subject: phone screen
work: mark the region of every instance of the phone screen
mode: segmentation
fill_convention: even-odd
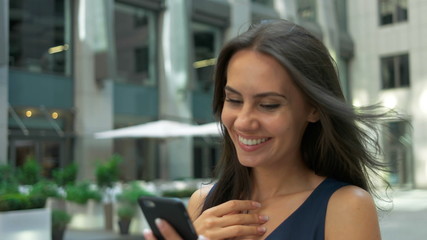
[[[177,232],[183,239],[190,240],[196,240],[198,237],[187,211],[182,201],[176,198],[154,197],[142,197],[137,200],[149,225],[153,232],[153,233],[158,240],[163,240],[163,238],[155,223],[155,219],[159,218],[165,220],[174,227]]]

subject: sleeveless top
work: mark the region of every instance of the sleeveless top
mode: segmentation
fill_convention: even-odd
[[[324,240],[325,232],[325,221],[328,202],[333,193],[340,188],[350,184],[338,181],[331,178],[326,178],[323,182],[318,185],[300,207],[298,208],[271,233],[267,236],[266,240]]]

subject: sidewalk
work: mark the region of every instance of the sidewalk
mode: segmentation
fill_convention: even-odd
[[[80,230],[68,229],[65,234],[64,239],[65,240],[140,240],[144,239],[142,235],[121,235],[118,233],[111,232],[99,230],[98,231],[88,230]]]
[[[383,240],[423,240],[427,239],[427,190],[411,190],[407,191],[403,190],[397,190],[392,193],[393,204],[392,208],[389,212],[381,213],[380,216],[380,223]]]
[[[392,193],[393,204],[387,203],[380,203],[381,205],[386,207],[388,211],[380,213],[380,224],[382,236],[382,240],[423,240],[427,239],[427,190],[397,190]],[[99,230],[100,231],[76,230],[70,229],[66,231],[64,240],[143,240],[143,235],[132,235],[126,236],[116,233]]]

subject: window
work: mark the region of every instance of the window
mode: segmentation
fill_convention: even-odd
[[[399,22],[403,22],[408,20],[408,13],[407,0],[379,0],[379,3],[380,25],[384,25],[391,24]]]
[[[402,55],[393,56],[385,57],[381,58],[381,68],[382,88],[385,89],[404,87],[410,86],[409,62],[409,57],[407,53]]]
[[[297,7],[298,17],[302,20],[311,22],[315,22],[316,20],[316,2],[313,0],[301,0],[297,1]]]
[[[155,85],[156,39],[156,16],[155,12],[144,8],[120,2],[115,2],[115,31],[117,66],[117,81],[121,82],[146,85]]]
[[[27,0],[14,0],[10,1],[10,30],[9,43],[10,45],[9,66],[33,72],[38,72],[62,74],[67,76],[71,75],[70,38],[71,34],[70,21],[66,16],[69,9],[67,0],[41,0],[37,1]]]
[[[254,3],[257,3],[268,7],[272,7],[273,9],[274,5],[274,0],[250,0]]]
[[[195,22],[193,25],[194,54],[195,63],[194,61],[193,65],[196,71],[196,77],[198,84],[198,88],[206,91],[210,89],[213,83],[213,73],[214,67],[216,60],[216,56],[219,50],[221,42],[221,33],[220,28],[205,24]]]

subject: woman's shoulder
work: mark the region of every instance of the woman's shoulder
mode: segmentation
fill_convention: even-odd
[[[346,239],[380,239],[379,234],[378,218],[375,203],[372,197],[368,192],[361,188],[353,185],[348,185],[338,189],[331,197],[328,204],[326,219],[326,233],[327,239],[342,239],[342,237],[346,237]]]
[[[212,184],[208,184],[210,185],[204,185],[193,193],[189,200],[188,205],[188,209],[190,216],[193,220],[199,216],[201,212],[204,202],[207,196],[214,185]]]

